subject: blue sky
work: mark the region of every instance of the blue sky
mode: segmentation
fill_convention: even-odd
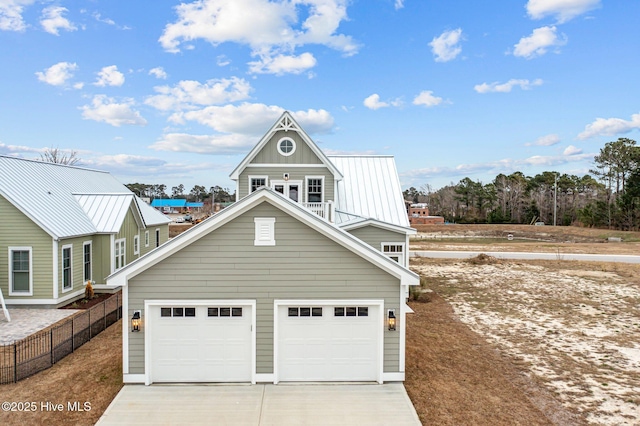
[[[487,183],[498,174],[519,171],[531,176],[548,169],[583,176],[604,143],[624,136],[637,140],[640,127],[640,0],[499,0],[489,2],[441,0],[273,0],[127,1],[68,1],[0,0],[0,154],[36,159],[46,147],[77,151],[83,165],[112,172],[121,182],[163,183],[167,185],[234,187],[228,175],[285,109],[290,111],[326,153],[394,154],[403,187],[429,185],[435,189],[467,177]]]

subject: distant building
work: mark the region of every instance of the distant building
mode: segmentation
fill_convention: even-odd
[[[408,215],[409,221],[411,225],[432,224],[444,224],[445,222],[443,216],[429,216],[429,209],[427,203],[416,203],[414,204],[410,204],[408,208]]]
[[[200,211],[205,204],[201,202],[189,202],[185,199],[155,199],[151,202],[151,206],[162,212],[166,214],[171,213],[181,213],[189,211]]]

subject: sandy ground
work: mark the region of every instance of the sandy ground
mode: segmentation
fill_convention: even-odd
[[[590,424],[609,425],[640,425],[640,278],[640,267],[574,262],[520,262],[489,259],[481,262],[418,260],[412,266],[426,278],[426,286],[444,297],[453,307],[459,319],[513,360],[530,378],[554,394],[564,406],[582,415]]]

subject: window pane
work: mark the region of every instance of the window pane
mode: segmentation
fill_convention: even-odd
[[[184,312],[183,308],[179,307],[181,308],[173,308],[173,317],[183,317]]]
[[[165,307],[161,308],[161,317],[171,317],[171,312],[172,312],[171,308],[168,308]]]
[[[301,307],[300,310],[300,316],[303,317],[309,317],[311,314],[311,308],[309,307]]]
[[[185,317],[195,317],[196,315],[196,309],[193,307],[189,307],[184,309]]]
[[[322,307],[315,307],[313,308],[312,309],[312,316],[317,317],[321,317],[322,315]]]
[[[208,316],[211,317],[218,317],[218,308],[216,307],[211,307],[209,308],[208,309]]]
[[[368,316],[368,307],[358,307],[358,316]]]
[[[288,310],[288,316],[291,317],[297,317],[298,315],[298,308],[296,307],[289,307]]]
[[[225,308],[220,308],[220,316],[223,317],[230,317],[231,311],[232,310],[228,307],[223,307]]]
[[[29,272],[15,272],[14,270],[13,277],[13,292],[29,292]]]
[[[345,312],[345,311],[344,307],[335,307],[334,310],[334,316],[344,316]]]
[[[235,307],[233,308],[232,309],[232,316],[235,317],[242,317],[242,308],[240,307]]]
[[[356,316],[356,307],[347,307],[346,310],[346,316]]]

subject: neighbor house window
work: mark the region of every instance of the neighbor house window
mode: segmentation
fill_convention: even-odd
[[[62,246],[62,276],[63,290],[70,290],[73,286],[72,261],[72,246]]]
[[[134,251],[134,255],[138,255],[140,251],[139,242],[139,235],[135,235],[133,241],[133,245],[134,245],[133,249]]]
[[[125,256],[125,245],[126,239],[120,239],[115,241],[115,251],[114,249],[115,257],[115,269],[117,270],[125,266],[126,257]]]
[[[159,247],[160,243],[160,229],[156,229],[155,232],[156,239],[156,243],[155,246],[158,247]]]
[[[84,283],[92,279],[92,267],[91,263],[92,251],[92,242],[85,242],[83,245],[83,279]]]
[[[383,253],[402,265],[404,265],[404,244],[382,243],[382,249]]]
[[[148,247],[149,245],[149,240],[150,240],[149,236],[149,232],[147,229],[145,232],[145,247]]]
[[[249,193],[251,193],[255,191],[261,187],[263,187],[267,185],[267,177],[265,176],[249,176]]]
[[[315,177],[313,178],[307,178],[307,202],[316,202],[318,203],[323,202],[323,177]]]
[[[9,292],[10,295],[32,295],[32,251],[31,247],[9,247],[9,283],[10,281]]]

